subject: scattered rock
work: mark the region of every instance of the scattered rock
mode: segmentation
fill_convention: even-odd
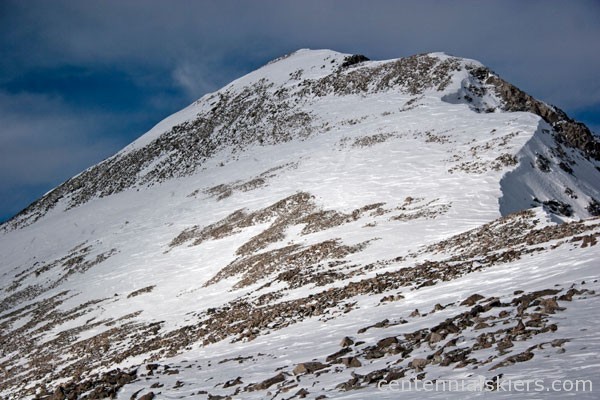
[[[241,379],[241,377],[237,377],[236,379],[227,381],[223,386],[223,388],[226,388],[242,384],[243,383]]]
[[[296,366],[293,370],[293,374],[296,375],[307,374],[311,374],[317,371],[325,368],[329,366],[329,365],[318,362],[304,362],[306,363],[301,363]]]
[[[345,357],[347,358],[342,358],[341,360],[343,364],[344,365],[349,368],[356,368],[361,367],[362,364],[361,363],[358,358],[354,357]]]
[[[298,391],[297,391],[293,397],[304,398],[309,395],[309,391],[303,388],[302,388]]]
[[[514,345],[511,340],[510,337],[507,336],[497,343],[497,347],[498,349],[501,353],[505,351],[505,350],[514,346]]]
[[[436,343],[442,340],[443,340],[443,336],[440,334],[436,332],[432,332],[429,337],[429,343],[432,344]]]
[[[473,329],[476,330],[478,330],[490,327],[490,325],[485,322],[480,322],[476,324]]]
[[[270,387],[275,384],[283,382],[286,379],[284,373],[280,373],[272,377],[261,382],[250,386],[247,390],[252,391],[264,390]]]
[[[338,359],[346,354],[352,351],[349,347],[343,347],[343,348],[336,352],[328,356],[327,355],[326,362],[329,363],[337,363],[342,362]]]
[[[351,338],[346,336],[346,337],[343,338],[340,344],[341,347],[348,347],[354,344],[354,342]]]
[[[512,330],[513,333],[519,333],[525,331],[526,327],[522,320],[520,319],[519,318],[517,325]]]
[[[398,344],[398,340],[395,336],[391,336],[380,340],[377,343],[377,348],[381,349],[385,349],[389,347],[394,344]]]
[[[428,364],[428,360],[423,358],[414,358],[410,363],[410,367],[418,371],[422,371],[424,367]]]
[[[518,362],[524,362],[529,360],[533,358],[534,354],[530,351],[526,351],[507,358],[503,361],[497,364],[490,368],[490,370],[493,370],[502,367],[508,366],[514,364]]]
[[[543,299],[540,301],[540,305],[543,309],[543,312],[550,314],[554,314],[557,310],[561,311],[565,309],[561,307],[560,307],[557,302],[555,298],[546,298],[548,299]]]
[[[476,304],[479,300],[484,299],[484,296],[477,294],[473,294],[459,304],[462,306],[472,306]]]

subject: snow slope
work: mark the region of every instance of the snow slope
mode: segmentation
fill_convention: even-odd
[[[8,398],[111,396],[125,399],[152,392],[160,398],[227,396],[234,398],[283,398],[324,395],[330,398],[396,397],[376,386],[383,379],[492,379],[499,374],[514,379],[583,379],[599,387],[596,361],[600,344],[594,309],[598,288],[599,231],[600,167],[584,132],[573,140],[568,118],[542,102],[515,112],[515,98],[507,97],[505,83],[478,62],[437,53],[387,61],[366,61],[328,50],[299,50],[239,79],[168,118],[113,157],[66,182],[1,227],[0,302],[0,396]],[[346,353],[333,357],[345,335],[354,341]],[[447,332],[433,329],[451,317],[457,328]],[[295,369],[300,363],[319,362],[318,371]],[[117,367],[131,375],[110,378]],[[480,394],[460,392],[457,398]],[[377,342],[388,337],[389,347]]]

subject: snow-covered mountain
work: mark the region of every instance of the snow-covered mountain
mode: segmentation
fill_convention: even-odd
[[[327,50],[302,50],[273,61],[167,118],[117,154],[60,185],[0,227],[0,394],[1,398],[245,398],[397,398],[389,382],[478,381],[478,388],[502,390],[501,380],[578,379],[600,387],[597,363],[600,347],[597,301],[600,249],[600,142],[588,129],[557,108],[530,97],[476,61],[435,53],[379,62]],[[423,392],[410,391],[401,396],[420,398]],[[427,394],[445,399],[449,395],[439,390]],[[456,397],[478,396],[477,392],[460,392]],[[593,391],[578,394],[594,398]]]

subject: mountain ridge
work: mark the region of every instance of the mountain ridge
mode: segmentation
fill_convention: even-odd
[[[69,180],[2,228],[0,248],[3,259],[0,272],[0,396],[11,399],[199,397],[204,398],[334,398],[395,397],[397,393],[378,390],[378,384],[390,380],[468,379],[477,373],[485,382],[498,381],[500,374],[523,380],[538,376],[560,379],[584,379],[600,385],[588,355],[600,354],[597,311],[600,222],[593,204],[600,196],[598,164],[586,139],[587,132],[559,111],[512,88],[478,62],[436,53],[382,62],[330,51],[301,50],[267,65],[206,96],[165,121],[114,156]],[[405,392],[407,398],[419,398],[420,392]]]
[[[219,91],[205,96],[175,115],[167,118],[140,138],[113,156],[66,181],[21,212],[6,225],[15,227],[37,220],[66,196],[72,197],[68,208],[94,197],[109,195],[137,185],[150,185],[165,179],[192,173],[216,151],[222,150],[223,144],[236,150],[253,143],[267,144],[288,139],[297,131],[301,137],[312,134],[320,128],[311,125],[311,117],[307,113],[299,112],[289,115],[294,106],[285,101],[273,102],[267,100],[270,92],[278,93],[278,100],[290,95],[297,99],[310,95],[319,97],[331,92],[342,95],[399,89],[418,96],[423,90],[434,87],[440,92],[450,83],[449,69],[464,69],[469,75],[456,93],[451,93],[441,99],[467,104],[478,112],[492,112],[498,108],[510,112],[520,111],[534,113],[551,125],[555,139],[566,146],[582,150],[587,157],[600,161],[600,142],[583,124],[573,121],[561,110],[536,100],[500,78],[489,69],[476,61],[449,56],[443,53],[433,53],[379,62],[358,62],[351,66],[342,67],[343,61],[352,56],[325,50],[314,51],[303,49],[271,62],[256,71],[234,81]],[[289,82],[300,81],[303,69],[297,67],[307,58],[313,63],[308,65],[313,71],[320,62],[321,67],[307,75],[297,86],[305,86],[294,92]],[[264,124],[265,114],[239,121],[239,117],[247,116],[250,109],[274,112],[274,122]],[[223,117],[223,109],[242,108],[237,115]],[[238,86],[251,86],[234,96],[228,92]],[[236,129],[251,129],[240,138],[235,138]],[[279,74],[273,74],[272,69],[287,63]],[[164,152],[172,153],[168,160],[158,160]],[[219,130],[224,130],[223,139],[213,138]],[[237,124],[236,128],[228,130],[223,127],[228,124]],[[260,97],[252,103],[245,100],[251,96]],[[487,97],[490,103],[473,104]],[[185,158],[185,166],[172,168],[181,163]],[[174,119],[183,121],[169,126]],[[184,146],[194,151],[185,153]]]

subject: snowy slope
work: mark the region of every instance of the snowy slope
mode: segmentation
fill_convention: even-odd
[[[113,394],[124,399],[152,392],[162,398],[226,396],[245,398],[290,398],[304,388],[310,397],[355,398],[398,395],[379,391],[376,384],[386,377],[402,379],[491,379],[501,373],[516,379],[590,379],[599,386],[595,359],[600,349],[594,306],[598,284],[600,171],[592,137],[557,109],[536,101],[516,102],[524,96],[478,62],[437,53],[387,61],[370,61],[327,50],[302,50],[274,61],[203,98],[165,120],[111,158],[68,181],[1,227],[0,302],[0,396],[16,398],[75,395],[96,398]],[[330,358],[346,335],[354,341],[346,353]],[[458,328],[438,334],[434,328],[451,317]],[[318,371],[295,369],[300,363],[319,362]],[[476,292],[483,297],[462,303]],[[388,337],[388,347],[377,342]]]

